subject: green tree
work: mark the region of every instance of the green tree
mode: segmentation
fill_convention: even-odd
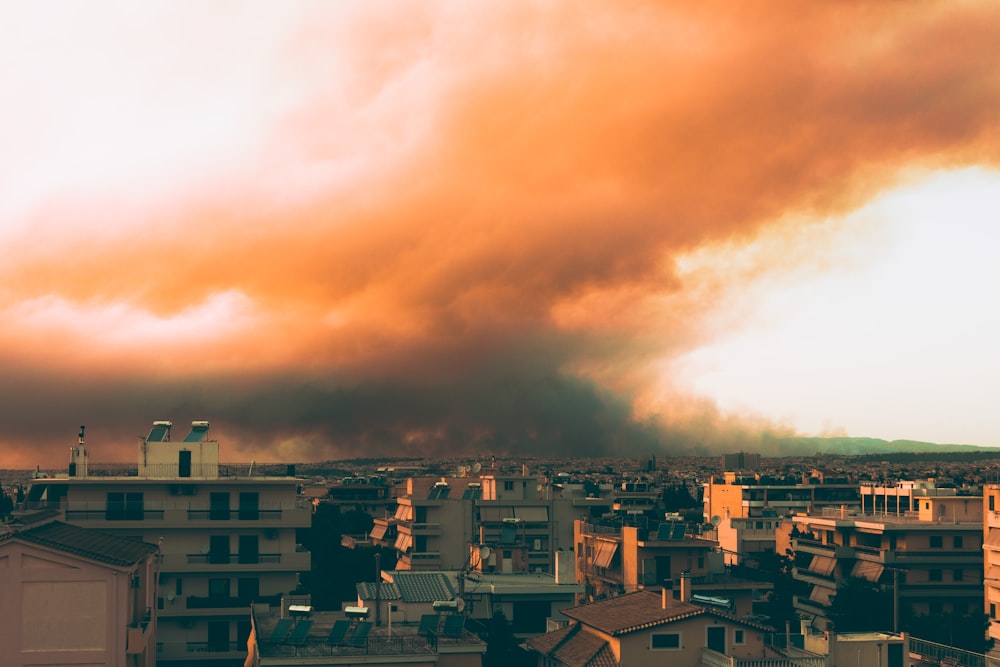
[[[893,601],[891,589],[885,589],[874,583],[860,577],[849,577],[838,585],[836,594],[832,598],[828,616],[837,632],[891,631],[893,624]]]

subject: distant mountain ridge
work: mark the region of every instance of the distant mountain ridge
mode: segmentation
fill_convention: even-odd
[[[784,437],[782,438],[767,438],[763,441],[762,454],[769,456],[806,456],[818,453],[824,453],[850,455],[868,455],[882,453],[938,453],[961,452],[982,452],[989,453],[1000,450],[993,447],[962,444],[941,444],[929,442],[908,440],[895,440],[889,441],[877,438],[859,437]]]

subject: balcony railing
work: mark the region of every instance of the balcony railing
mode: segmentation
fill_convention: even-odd
[[[201,553],[187,554],[187,560],[188,564],[209,564],[213,565],[232,564],[276,564],[281,562],[282,553],[276,553],[238,554],[226,553],[209,553]]]
[[[737,658],[725,655],[707,648],[702,648],[702,664],[706,667],[827,667],[827,662],[825,656],[793,656],[770,658]]]

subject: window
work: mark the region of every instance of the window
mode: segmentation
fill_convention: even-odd
[[[230,598],[230,579],[226,578],[209,578],[209,597],[213,599]]]
[[[942,581],[942,570],[938,569],[929,569],[928,572],[928,580],[931,581],[938,582]]]
[[[734,644],[741,645],[745,643],[745,631],[737,628],[734,632]]]
[[[229,493],[225,492],[212,492],[210,495],[210,503],[209,518],[212,520],[226,520],[230,519]]]
[[[508,480],[504,481],[504,490],[507,491],[513,491],[514,489],[514,482],[511,480]]]
[[[257,535],[240,535],[238,539],[239,548],[238,557],[238,562],[244,564],[255,564],[259,562],[259,540]]]
[[[995,508],[995,496],[991,495],[990,495],[988,499],[989,510],[994,512]]]
[[[240,520],[257,520],[260,518],[259,509],[259,494],[256,492],[241,492],[239,495],[239,509],[238,516]]]
[[[656,633],[651,635],[651,649],[656,650],[681,650],[681,633]]]
[[[953,536],[953,548],[958,549],[963,549],[963,538],[961,535]]]
[[[928,606],[929,608],[929,613],[933,615],[938,615],[943,613],[943,603],[940,601],[931,601]]]
[[[991,603],[989,609],[989,615],[991,619],[995,619],[997,618],[996,613],[996,605],[995,603]]]
[[[957,568],[953,570],[952,577],[955,582],[963,581],[964,577],[964,569]]]
[[[942,548],[943,544],[943,540],[942,536],[938,535],[933,535],[935,536],[930,536],[929,540],[929,544],[930,548]]]

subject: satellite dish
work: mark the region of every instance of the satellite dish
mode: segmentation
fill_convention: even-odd
[[[472,466],[472,470],[475,474],[480,472],[482,467],[481,463],[477,462]]]
[[[457,603],[456,609],[458,612],[462,612],[465,608],[465,602],[463,598],[460,597],[456,599],[456,603]]]
[[[174,601],[176,597],[175,593],[171,591],[166,596],[168,601]]]
[[[206,545],[201,548],[201,552],[203,555],[207,555],[209,553],[210,549],[210,545]]]
[[[721,524],[721,517],[717,515],[713,515],[711,519],[711,523],[713,526],[717,526]]]
[[[479,552],[480,559],[484,561],[488,559],[492,553],[492,549],[488,546],[484,545],[480,547]]]
[[[536,491],[540,491],[539,492],[543,490],[543,486],[542,484],[538,484],[536,487]]]

